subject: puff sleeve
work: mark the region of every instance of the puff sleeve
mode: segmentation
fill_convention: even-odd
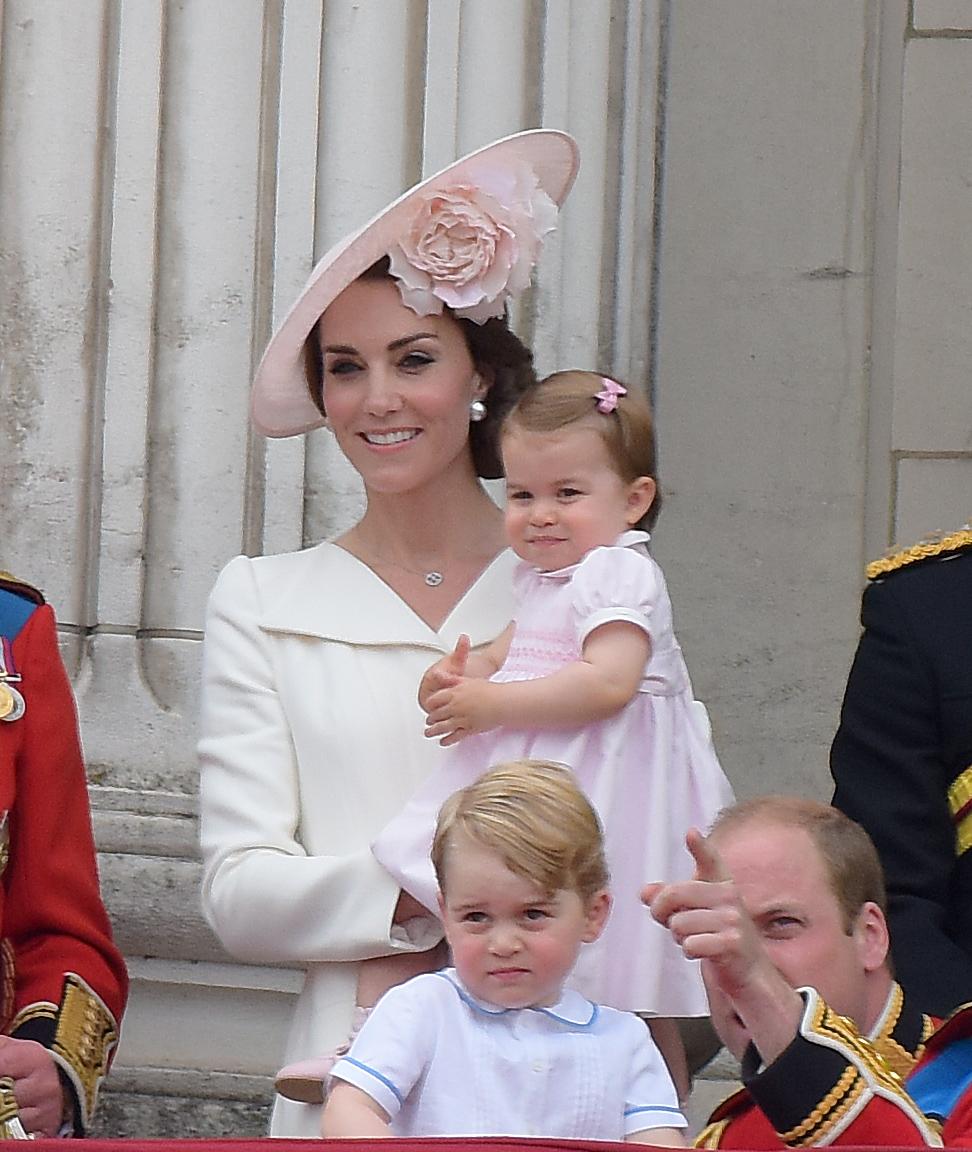
[[[661,571],[652,559],[629,548],[604,547],[595,549],[580,563],[572,581],[572,603],[577,639],[581,644],[590,633],[603,624],[615,621],[630,622],[643,629],[650,637],[655,629],[653,618],[663,590]]]

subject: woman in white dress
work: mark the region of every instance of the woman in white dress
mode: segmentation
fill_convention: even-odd
[[[398,956],[402,979],[431,965],[428,951],[442,939],[440,925],[381,869],[369,844],[432,770],[442,750],[426,738],[415,692],[424,669],[466,634],[484,644],[510,620],[513,555],[506,548],[502,517],[478,478],[499,475],[494,429],[514,398],[534,381],[530,354],[505,325],[505,302],[528,283],[542,241],[573,181],[578,163],[575,143],[564,133],[539,130],[513,136],[473,153],[413,188],[323,258],[268,348],[253,384],[252,413],[256,429],[271,436],[297,435],[326,423],[364,483],[367,507],[360,521],[335,539],[298,553],[232,560],[220,575],[209,602],[204,647],[200,797],[204,911],[227,950],[247,962],[303,964],[307,973],[288,1042],[287,1060],[316,1056],[348,1038],[363,959]],[[270,1134],[314,1137],[319,1131],[318,1107],[277,1098]]]

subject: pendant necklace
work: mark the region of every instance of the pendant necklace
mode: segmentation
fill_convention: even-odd
[[[363,550],[365,557],[369,555],[379,564],[396,568],[421,578],[426,586],[430,588],[437,588],[444,583],[446,576],[444,569],[438,566],[434,566],[427,569],[409,565],[385,555],[365,541]]]
[[[428,587],[433,588],[440,586],[444,580],[444,573],[440,570],[434,568],[429,570],[423,571],[375,553],[376,560],[380,563],[400,569],[416,576],[420,576]]]

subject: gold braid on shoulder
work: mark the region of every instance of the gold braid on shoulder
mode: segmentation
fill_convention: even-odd
[[[972,522],[960,530],[944,535],[927,538],[916,544],[902,550],[891,553],[869,564],[866,570],[867,580],[878,579],[902,568],[927,559],[936,558],[972,547]]]

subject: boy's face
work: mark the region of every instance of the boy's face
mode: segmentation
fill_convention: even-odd
[[[603,890],[586,901],[574,891],[560,890],[548,897],[527,880],[509,870],[498,854],[480,845],[459,831],[452,835],[445,856],[445,894],[440,899],[441,914],[457,973],[474,997],[504,1008],[553,1005],[559,1000],[565,980],[574,965],[582,944],[597,939],[603,930],[610,908],[610,896]]]

